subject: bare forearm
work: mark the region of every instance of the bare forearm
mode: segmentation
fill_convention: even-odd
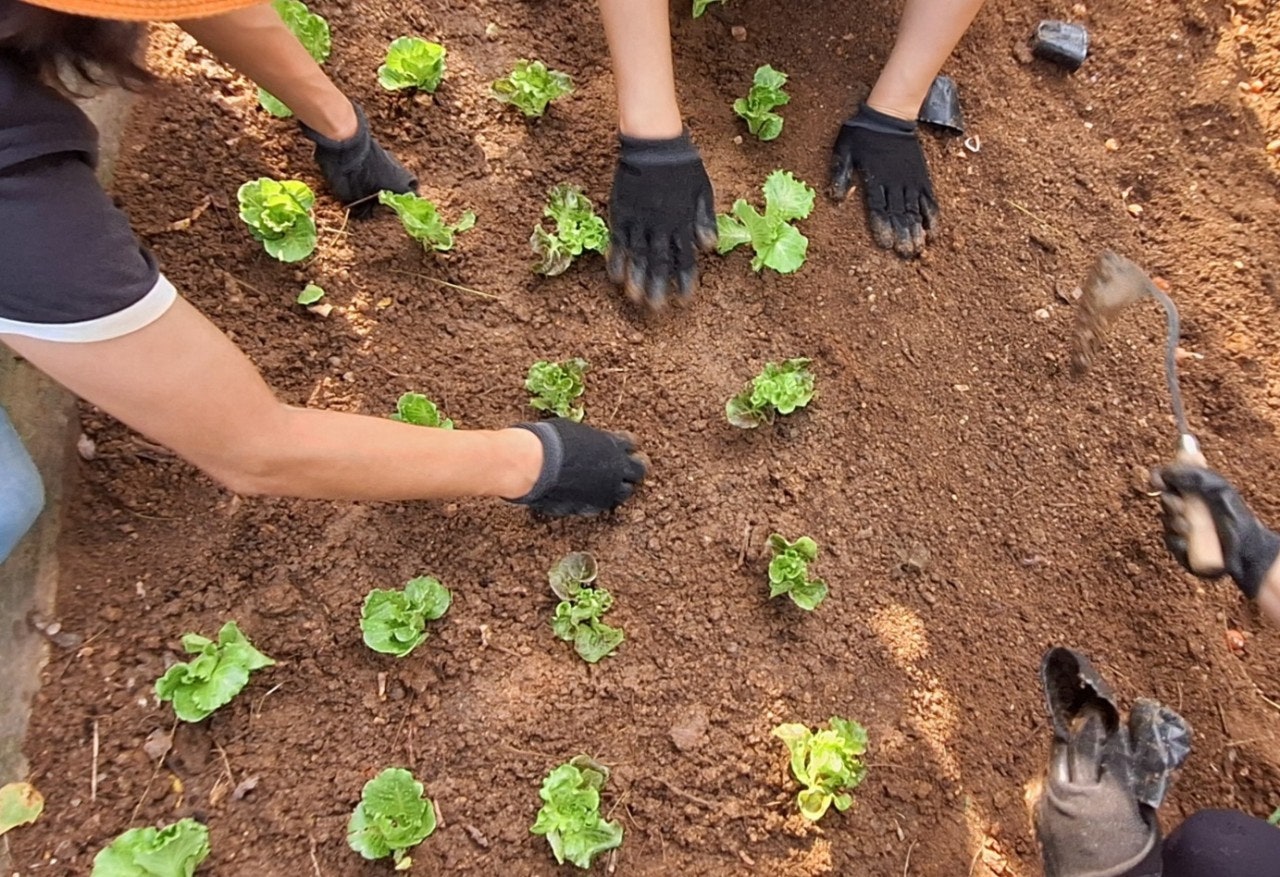
[[[1259,607],[1272,623],[1280,625],[1280,560],[1273,565],[1263,583],[1258,595],[1258,603]]]
[[[662,139],[680,136],[683,126],[676,95],[667,0],[600,0],[601,15],[610,50],[619,110],[619,126],[622,133],[636,137]]]
[[[330,139],[343,140],[356,133],[357,120],[349,99],[337,88],[288,28],[269,3],[209,17],[180,22],[181,26],[214,55],[244,75],[287,105],[301,121]]]
[[[873,109],[904,119],[915,119],[932,82],[982,6],[984,0],[907,0],[893,49],[867,101]]]

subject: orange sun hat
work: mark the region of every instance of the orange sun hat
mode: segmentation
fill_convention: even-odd
[[[177,21],[206,17],[261,4],[267,0],[21,0],[32,5],[60,12],[96,18],[125,21]]]

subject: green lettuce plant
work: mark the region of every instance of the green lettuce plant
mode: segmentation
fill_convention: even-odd
[[[557,638],[574,644],[575,651],[588,663],[596,663],[613,652],[625,638],[623,631],[606,624],[602,620],[604,614],[613,604],[613,597],[607,589],[593,585],[597,575],[597,565],[593,555],[583,552],[575,552],[561,559],[548,573],[552,591],[560,598],[553,617],[552,626]]]
[[[401,768],[387,768],[363,786],[361,801],[354,810],[348,825],[348,845],[368,861],[392,856],[397,871],[408,870],[413,863],[407,852],[434,833],[437,823],[434,805],[425,795],[425,788],[408,770]]]
[[[772,422],[777,415],[787,415],[807,406],[814,396],[815,375],[809,370],[810,359],[805,358],[793,358],[780,363],[768,362],[761,372],[748,383],[741,392],[727,401],[725,410],[728,423],[740,428],[755,428],[763,424]]]
[[[414,193],[398,194],[384,190],[379,193],[379,202],[391,207],[400,219],[407,233],[422,244],[426,250],[447,251],[453,249],[455,236],[474,227],[477,217],[472,211],[466,210],[455,225],[445,224],[433,202]]]
[[[301,0],[274,0],[273,7],[289,29],[318,64],[326,63],[331,53],[331,33],[327,21],[319,15],[311,12]],[[279,118],[287,118],[294,115],[289,108],[271,94],[259,87],[258,92],[259,104],[269,113]]]
[[[305,183],[295,180],[278,181],[270,178],[262,178],[244,183],[238,190],[239,216],[249,227],[254,238],[262,243],[267,253],[281,262],[297,262],[311,255],[317,245],[317,231],[312,212],[316,196]]]
[[[233,621],[229,621],[220,629],[217,643],[194,632],[182,636],[183,650],[197,657],[190,661],[173,665],[155,683],[156,695],[161,702],[172,702],[176,716],[182,721],[195,722],[201,721],[232,700],[247,685],[251,672],[274,665],[275,661],[255,649]]]
[[[121,834],[95,856],[90,877],[191,877],[210,852],[208,827],[190,818],[186,818],[160,829],[149,827],[131,829]]]
[[[772,110],[789,102],[791,97],[782,89],[788,79],[787,74],[776,70],[769,65],[763,65],[755,71],[753,83],[746,97],[735,100],[733,106],[735,113],[747,122],[750,133],[763,141],[770,141],[778,138],[783,126],[783,118]]]
[[[500,101],[517,107],[527,117],[541,117],[550,102],[571,93],[573,89],[572,80],[567,74],[549,69],[542,61],[517,60],[512,73],[492,83],[492,95]]]
[[[815,190],[786,171],[776,169],[767,177],[763,187],[766,208],[763,214],[743,199],[735,200],[730,213],[717,216],[717,228],[719,236],[718,253],[725,254],[744,244],[750,244],[755,252],[750,267],[758,272],[767,267],[784,274],[796,272],[806,261],[808,240],[791,222],[806,218],[813,209]]]
[[[452,593],[435,578],[423,576],[410,580],[403,590],[374,589],[368,593],[363,605],[360,623],[365,644],[376,652],[405,657],[427,639],[426,622],[440,619],[451,605]]]
[[[693,0],[692,13],[694,18],[700,18],[713,3],[723,3],[727,0]]]
[[[822,579],[809,579],[808,565],[816,560],[819,548],[816,542],[808,536],[802,536],[794,542],[789,542],[780,534],[774,533],[768,538],[772,556],[768,570],[770,585],[770,599],[786,594],[800,608],[809,611],[815,610],[828,595],[828,587]]]
[[[569,862],[581,869],[588,869],[597,855],[620,846],[623,840],[623,828],[619,822],[605,820],[600,811],[600,793],[609,776],[608,768],[583,755],[553,769],[543,781],[539,794],[544,803],[531,829],[531,833],[546,837],[558,864]]]
[[[446,68],[446,50],[442,45],[416,37],[406,36],[394,40],[388,47],[385,63],[378,68],[377,75],[379,84],[385,89],[391,91],[413,88],[432,93],[436,91],[444,76]]]
[[[792,774],[803,787],[797,796],[797,804],[802,815],[811,821],[817,822],[833,804],[839,812],[847,811],[853,803],[850,793],[863,781],[867,770],[861,758],[867,751],[868,740],[866,730],[856,722],[833,716],[828,723],[829,727],[815,732],[799,723],[778,725],[771,733],[785,742],[789,751]]]
[[[586,359],[574,358],[560,362],[538,361],[531,366],[526,377],[525,387],[532,396],[529,404],[536,410],[548,412],[580,422],[585,414],[583,406],[574,406],[573,402],[585,393],[585,374],[589,367]]]
[[[445,429],[454,429],[454,422],[441,414],[436,403],[423,394],[409,392],[401,395],[397,401],[396,412],[389,416],[391,420],[422,426]]]
[[[532,249],[538,260],[533,269],[536,273],[551,276],[563,273],[576,257],[587,251],[604,253],[609,240],[608,228],[603,218],[596,214],[592,203],[578,187],[561,183],[550,190],[543,216],[554,219],[555,231],[548,232],[541,223],[535,227],[530,242]]]

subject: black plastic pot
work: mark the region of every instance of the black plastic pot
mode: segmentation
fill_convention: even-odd
[[[1032,52],[1034,56],[1056,64],[1072,71],[1077,70],[1088,56],[1089,38],[1088,33],[1084,25],[1054,20],[1044,20],[1038,24],[1032,41]]]

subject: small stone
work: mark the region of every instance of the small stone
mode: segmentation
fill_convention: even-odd
[[[96,455],[96,443],[87,435],[82,433],[77,440],[76,444],[77,452],[82,459],[88,461],[95,459]]]
[[[1041,308],[1036,310],[1034,315],[1037,320],[1044,321],[1049,320],[1051,315],[1049,310],[1046,308]]]
[[[494,22],[490,22],[486,27],[484,32],[487,39],[493,41],[498,39],[500,32],[500,28],[498,24]]]
[[[670,736],[673,743],[679,751],[686,752],[698,748],[707,742],[708,717],[705,709],[699,706],[694,706],[688,708],[680,714],[670,730]]]
[[[741,145],[744,141],[743,137],[739,134],[734,136],[733,141],[734,145]]]
[[[1114,138],[1108,138],[1104,143],[1104,148],[1108,151],[1115,152],[1120,149],[1119,142]]]
[[[1265,151],[1269,154],[1280,154],[1280,139],[1270,141],[1266,146]]]
[[[736,25],[731,28],[731,34],[734,40],[738,42],[745,42],[747,38],[747,30],[745,26],[740,25]]]

